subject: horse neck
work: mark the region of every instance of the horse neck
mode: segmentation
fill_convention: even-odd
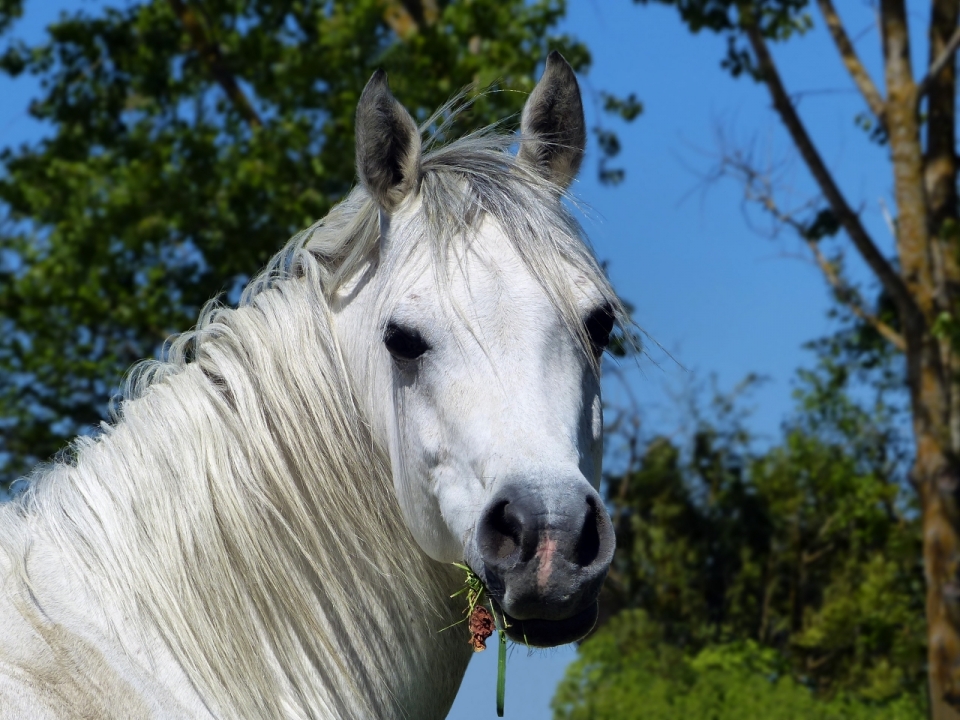
[[[448,597],[458,582],[448,569],[428,559],[414,544],[400,516],[383,453],[372,441],[354,405],[322,296],[307,282],[290,280],[257,296],[249,307],[221,312],[198,333],[195,362],[170,371],[124,407],[123,420],[103,438],[80,452],[74,467],[55,470],[72,489],[37,488],[35,502],[44,508],[49,534],[96,582],[95,591],[123,617],[137,617],[154,628],[205,700],[228,715],[251,717],[441,717],[452,702],[469,653],[458,634],[436,632],[458,619]]]

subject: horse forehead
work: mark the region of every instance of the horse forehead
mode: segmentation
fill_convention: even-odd
[[[470,237],[452,245],[445,255],[445,268],[435,268],[435,272],[420,273],[407,286],[401,304],[422,308],[437,304],[439,288],[452,303],[439,303],[461,311],[468,309],[474,320],[488,322],[507,322],[512,318],[539,318],[541,322],[556,311],[541,279],[536,276],[530,264],[524,261],[513,243],[495,220],[488,216]],[[577,305],[589,305],[591,296],[599,292],[594,282],[583,273],[562,260],[557,264],[568,269],[563,280],[568,287],[557,290],[571,294]],[[556,252],[552,249],[528,248],[526,252]]]
[[[504,318],[504,312],[519,305],[528,305],[533,309],[543,310],[549,303],[545,291],[526,263],[521,258],[516,249],[496,223],[487,218],[481,226],[475,237],[457,247],[448,257],[447,275],[451,281],[450,292],[453,299],[461,305],[470,305],[480,311],[486,310],[494,318]]]

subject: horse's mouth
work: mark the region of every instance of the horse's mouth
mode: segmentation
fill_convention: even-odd
[[[583,638],[593,629],[598,617],[598,605],[596,601],[588,605],[585,609],[566,619],[554,620],[531,619],[519,620],[512,618],[508,613],[503,613],[506,623],[506,635],[513,641],[535,647],[553,647],[577,641]],[[498,608],[499,613],[504,612]]]

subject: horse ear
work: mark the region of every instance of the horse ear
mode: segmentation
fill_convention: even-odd
[[[572,68],[559,52],[553,50],[547,57],[544,74],[526,102],[521,119],[521,139],[519,156],[542,175],[564,189],[569,186],[578,171],[583,158],[586,141],[585,121],[579,86]]]
[[[360,180],[370,194],[384,210],[391,213],[416,186],[418,181],[421,150],[420,133],[412,116],[393,96],[388,86],[386,72],[378,69],[368,82],[361,95],[356,112],[356,165]]]

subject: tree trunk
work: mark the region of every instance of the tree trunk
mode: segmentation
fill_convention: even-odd
[[[932,719],[937,720],[957,720],[960,716],[955,708],[960,701],[960,612],[958,574],[960,567],[960,535],[957,531],[958,519],[957,491],[960,486],[960,476],[953,454],[948,450],[949,429],[946,423],[935,421],[943,416],[947,397],[941,375],[937,342],[928,335],[918,339],[922,344],[918,351],[913,341],[908,351],[908,365],[915,366],[910,370],[916,453],[913,475],[921,500],[923,520],[923,543],[927,598],[929,685]]]
[[[928,654],[931,715],[936,720],[960,720],[960,583],[960,519],[957,502],[960,476],[954,439],[956,392],[954,386],[953,332],[932,333],[932,329],[943,313],[953,313],[957,264],[952,250],[937,237],[945,219],[956,211],[956,194],[946,186],[955,182],[952,108],[944,110],[944,102],[954,103],[951,91],[944,90],[941,78],[930,86],[932,107],[937,118],[928,129],[928,153],[924,156],[921,146],[918,87],[912,74],[905,3],[901,0],[882,0],[881,11],[885,71],[888,96],[886,112],[894,174],[895,195],[898,211],[897,244],[901,273],[916,304],[916,309],[901,308],[901,320],[907,343],[907,378],[911,399],[916,455],[912,478],[917,487],[922,505],[924,558],[927,587]],[[951,20],[956,26],[956,11],[945,7],[957,1],[935,2],[934,15],[941,29]],[[931,207],[938,207],[936,221]]]

